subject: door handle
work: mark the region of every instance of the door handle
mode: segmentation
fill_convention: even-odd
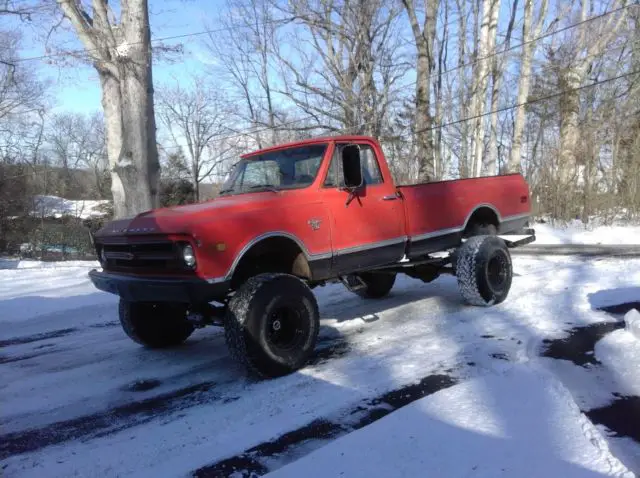
[[[396,200],[400,197],[395,193],[391,195],[389,195],[383,196],[382,199],[384,201]]]

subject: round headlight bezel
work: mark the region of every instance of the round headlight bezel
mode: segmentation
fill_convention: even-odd
[[[191,269],[195,269],[197,262],[195,251],[192,245],[187,243],[183,245],[182,250],[182,258],[185,265]]]

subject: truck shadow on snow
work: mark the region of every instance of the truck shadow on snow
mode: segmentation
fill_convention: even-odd
[[[166,350],[150,351],[133,344],[123,348],[124,334],[117,340],[119,373],[125,381],[107,395],[125,394],[125,402],[102,411],[0,435],[0,459],[35,451],[79,439],[83,440],[101,437],[157,420],[170,421],[179,420],[186,410],[200,406],[226,406],[247,396],[250,400],[252,388],[269,387],[278,382],[298,381],[328,393],[335,385],[297,373],[277,380],[262,381],[246,377],[243,370],[233,362],[226,351],[222,330],[212,330],[196,334],[182,345]],[[380,314],[389,309],[409,305],[414,301],[432,296],[437,292],[417,282],[384,300],[367,302],[354,295],[325,306],[323,316],[342,322]],[[31,368],[36,367],[43,373],[58,373],[106,360],[113,361],[115,343],[102,344],[102,349],[89,346],[80,337],[75,350],[63,349],[65,355],[74,352],[81,355],[67,363],[56,360],[56,352],[61,352],[51,344],[42,352],[50,352],[49,357],[27,354],[8,358],[5,366],[18,366],[18,360]],[[426,375],[422,381],[358,403],[349,417],[357,412],[359,426],[363,426],[405,403],[407,397],[423,395],[438,388],[437,383],[447,386],[454,383],[454,379],[442,374]],[[114,321],[102,319],[86,326],[55,330],[49,333],[27,335],[7,339],[3,345],[11,348],[28,346],[37,348],[44,342],[55,340],[63,342],[72,334],[92,333],[98,338],[107,331],[113,335]],[[311,369],[351,353],[350,338],[323,320],[315,353],[306,367]],[[163,362],[167,365],[178,363],[185,364],[178,372],[160,377],[155,377],[153,371],[163,367]],[[295,447],[300,440],[305,441],[307,432],[303,431],[285,438],[280,446]],[[362,333],[373,324],[365,318],[357,330],[348,329],[350,337]],[[460,303],[453,300],[454,294],[449,294],[452,300],[448,306],[452,309],[460,307]],[[175,388],[183,382],[187,385]]]

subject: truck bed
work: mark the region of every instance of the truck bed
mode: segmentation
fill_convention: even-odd
[[[397,186],[404,199],[406,229],[411,248],[412,254],[422,254],[441,249],[449,242],[456,243],[471,219],[475,219],[480,215],[495,215],[499,224],[499,232],[503,233],[516,231],[522,228],[529,219],[530,210],[528,186],[520,173],[504,175],[443,181],[413,185]]]

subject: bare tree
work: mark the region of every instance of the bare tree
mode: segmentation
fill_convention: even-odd
[[[206,45],[211,53],[220,60],[223,72],[228,79],[232,89],[239,94],[239,101],[243,106],[241,120],[249,124],[252,130],[257,132],[252,134],[259,148],[276,143],[280,140],[277,127],[279,112],[276,104],[273,71],[276,55],[272,52],[277,49],[276,32],[279,23],[275,18],[268,0],[227,0],[226,8],[221,20],[222,24],[228,27],[226,31],[210,34]],[[268,134],[262,134],[266,128]],[[264,141],[266,135],[268,140]]]
[[[0,121],[9,121],[20,115],[39,109],[43,106],[46,84],[38,80],[36,73],[30,65],[17,61],[21,39],[21,35],[18,31],[0,30]]]
[[[74,0],[57,0],[65,16],[71,23],[85,48],[86,53],[97,72],[101,83],[108,156],[112,178],[112,190],[115,217],[128,217],[157,206],[158,183],[160,170],[155,134],[156,130],[154,111],[150,30],[147,0],[120,0],[120,19],[118,21],[106,0],[93,0],[90,12],[81,2]]]
[[[559,90],[565,92],[560,98],[560,138],[559,155],[560,181],[565,185],[569,184],[577,163],[576,150],[580,140],[579,119],[579,107],[580,93],[578,88],[585,80],[589,71],[594,58],[602,54],[615,35],[619,27],[625,18],[625,11],[616,15],[610,15],[605,19],[599,21],[597,25],[583,25],[579,30],[574,42],[566,42],[553,54],[561,57],[564,64],[559,71]],[[590,0],[582,0],[579,17],[580,21],[585,21],[590,11],[594,11]],[[609,7],[613,9],[621,6],[625,0],[617,0]]]
[[[480,21],[480,35],[478,41],[478,56],[474,65],[472,106],[471,110],[474,117],[472,143],[472,168],[474,176],[481,176],[483,162],[485,122],[483,116],[486,108],[486,94],[488,85],[490,60],[489,55],[494,49],[497,29],[497,24],[501,0],[482,0],[482,13]]]
[[[492,81],[490,109],[490,122],[489,141],[487,151],[487,158],[485,161],[485,166],[488,174],[493,175],[498,174],[499,157],[498,144],[498,112],[500,92],[501,92],[505,66],[508,62],[508,58],[503,54],[498,54],[495,50],[495,41],[497,32],[493,32],[494,44],[494,56],[492,57],[491,76]],[[519,0],[513,0],[510,18],[505,36],[504,50],[508,52],[515,21]]]
[[[431,78],[435,63],[434,42],[440,0],[424,0],[424,17],[421,23],[419,19],[415,0],[401,0],[408,15],[417,53],[416,68],[416,93],[415,102],[417,154],[419,159],[419,181],[429,181],[435,178],[435,158],[432,126],[433,120],[431,110],[430,92],[431,88]]]
[[[279,8],[285,18],[301,22],[304,28],[287,32],[291,39],[276,52],[284,86],[278,89],[279,93],[315,120],[312,128],[320,127],[326,131],[370,134],[376,136],[381,136],[391,106],[395,100],[393,86],[406,70],[406,64],[394,54],[399,44],[396,27],[399,9],[383,6],[383,0],[359,0],[351,1],[329,0],[306,0],[301,2],[292,2]],[[310,126],[302,125],[291,129],[309,129]]]
[[[219,165],[227,160],[233,147],[223,136],[229,134],[228,119],[233,113],[231,105],[222,98],[218,90],[200,77],[194,77],[187,87],[180,86],[183,82],[161,89],[159,95],[159,111],[160,119],[171,136],[174,147],[185,145],[187,166],[197,202],[200,198],[200,183],[210,177]]]
[[[90,199],[108,197],[107,184],[105,174],[108,170],[108,161],[106,155],[106,144],[104,132],[104,123],[101,114],[85,115],[74,113],[61,113],[53,116],[50,121],[45,135],[45,139],[51,158],[55,161],[55,165],[61,168],[61,188],[59,192],[63,197],[77,196],[81,194],[88,195]],[[92,187],[79,181],[79,176],[74,173],[78,169],[91,171],[93,178]]]
[[[534,4],[534,0],[524,0],[524,10],[522,32],[522,38],[523,38],[518,81],[518,90],[516,104],[521,105],[516,108],[512,141],[509,159],[507,165],[507,171],[512,172],[517,172],[521,171],[521,159],[522,139],[523,133],[526,123],[525,108],[524,104],[529,94],[531,71],[531,64],[536,44],[531,39],[539,37],[545,20],[548,2],[548,0],[542,0],[540,6],[540,12],[534,27],[532,27]]]

